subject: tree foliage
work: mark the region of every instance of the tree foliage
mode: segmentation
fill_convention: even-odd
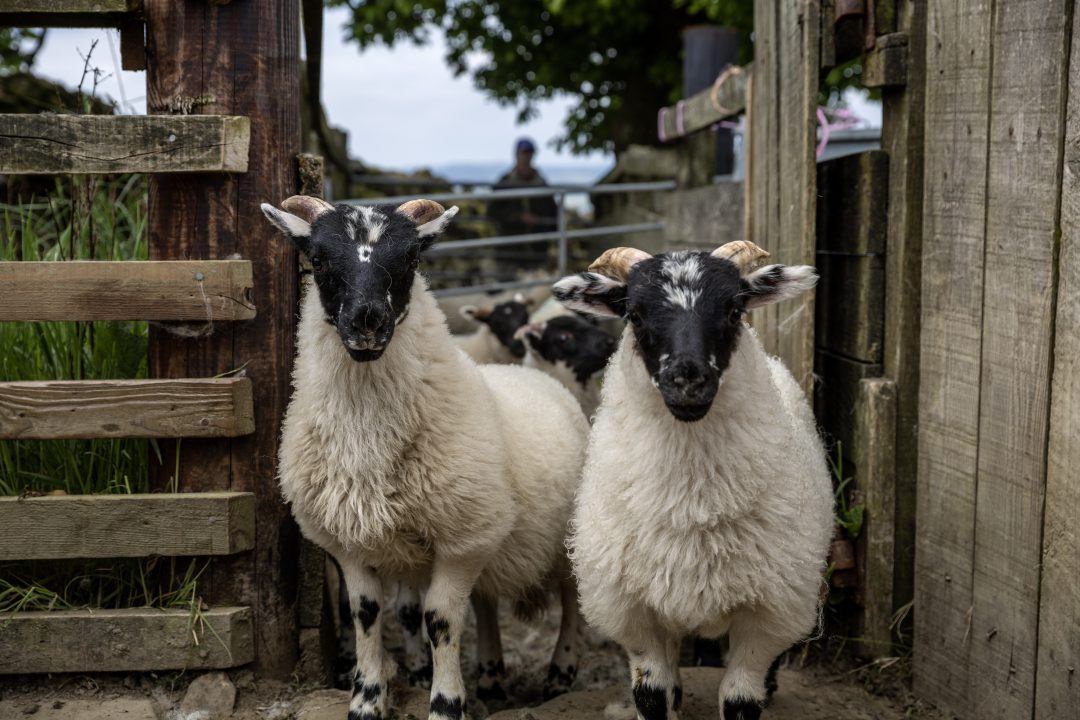
[[[597,149],[616,151],[632,143],[655,143],[655,113],[660,106],[677,100],[681,93],[682,65],[682,29],[690,25],[708,23],[731,25],[743,30],[748,45],[752,21],[752,0],[329,0],[329,4],[349,7],[353,15],[346,31],[362,47],[408,41],[421,44],[429,40],[431,31],[444,31],[448,46],[446,61],[456,75],[470,74],[477,88],[503,105],[518,107],[520,122],[535,116],[538,102],[563,94],[578,99],[565,121],[565,132],[555,143],[576,153]]]
[[[41,29],[5,28],[0,28],[0,75],[28,71],[41,47],[45,31]]]

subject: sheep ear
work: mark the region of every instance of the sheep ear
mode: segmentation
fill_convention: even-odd
[[[278,209],[267,203],[263,203],[259,206],[267,219],[295,244],[302,252],[307,253],[310,245],[311,226],[309,222],[294,214]]]
[[[462,317],[479,322],[486,322],[489,318],[492,312],[492,308],[488,306],[478,306],[469,304],[459,308],[459,312]]]
[[[417,227],[417,232],[420,238],[435,236],[442,233],[450,222],[459,211],[458,206],[453,206],[434,219]]]
[[[815,268],[808,266],[787,266],[776,264],[766,266],[750,273],[742,279],[742,294],[747,309],[752,309],[795,297],[815,287],[818,277]]]
[[[430,200],[422,199],[416,199],[404,203],[396,208],[396,212],[406,216],[416,224],[418,236],[422,238],[436,235],[442,232],[459,210],[456,205],[445,211],[440,204]]]
[[[584,272],[564,278],[553,285],[552,292],[557,301],[569,309],[588,314],[606,317],[622,317],[625,313],[626,307],[627,287],[626,283],[597,273]]]

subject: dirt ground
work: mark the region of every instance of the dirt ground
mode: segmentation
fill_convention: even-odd
[[[524,624],[503,613],[502,623],[510,705],[491,709],[472,698],[469,704],[474,720],[570,720],[634,718],[629,706],[629,672],[619,648],[588,631],[575,691],[543,705],[540,692],[558,627],[558,608],[554,608],[537,624]],[[212,720],[216,718],[182,713],[180,708],[186,688],[196,674],[179,672],[120,675],[76,675],[0,678],[0,720]],[[870,674],[875,671],[813,665],[799,669],[791,660],[779,675],[780,689],[763,718],[774,720],[895,720],[906,718],[941,720],[947,718],[917,704],[898,680]],[[237,691],[232,720],[346,720],[348,693],[307,684],[256,679],[249,669],[227,673]],[[683,673],[686,700],[682,720],[712,719],[718,717],[717,686],[724,670],[709,668],[686,668]],[[427,694],[396,683],[391,690],[398,719],[426,718]],[[466,678],[474,677],[473,645],[471,627],[463,641]],[[397,628],[388,630],[387,645],[392,649],[397,646]],[[871,694],[866,687],[874,685],[881,694]]]

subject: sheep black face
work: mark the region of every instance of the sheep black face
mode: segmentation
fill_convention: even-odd
[[[739,258],[728,259],[723,253],[683,252],[650,256],[642,251],[621,248],[608,252],[592,266],[602,272],[587,272],[561,280],[552,288],[557,299],[569,308],[599,315],[622,317],[631,323],[637,350],[671,414],[680,421],[696,421],[704,417],[709,411],[744,327],[741,319],[747,310],[799,295],[817,282],[813,267],[772,265],[744,273]]]
[[[489,306],[479,307],[470,305],[462,307],[460,311],[462,315],[468,318],[487,325],[502,345],[506,347],[515,358],[522,358],[525,354],[525,348],[521,340],[515,337],[515,332],[528,322],[530,302],[519,294],[512,300]]]
[[[546,361],[554,364],[563,363],[572,370],[577,381],[583,385],[595,374],[603,369],[616,348],[616,341],[610,334],[577,317],[571,316],[557,316],[545,322],[530,324],[522,327],[518,334],[534,352]]]
[[[377,360],[392,339],[395,327],[407,317],[413,281],[421,256],[457,212],[456,206],[447,211],[432,201],[414,200],[397,207],[357,207],[331,204],[315,198],[295,195],[282,203],[283,212],[266,203],[261,206],[264,213],[311,261],[314,278],[328,323],[334,326],[350,356],[358,362]]]

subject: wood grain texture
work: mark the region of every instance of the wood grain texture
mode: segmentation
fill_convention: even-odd
[[[775,242],[774,261],[790,265],[813,265],[815,261],[816,231],[816,162],[817,124],[816,113],[819,82],[821,9],[818,0],[783,0],[778,3],[778,56],[779,90],[775,109],[778,113],[779,193],[780,223]],[[799,297],[776,304],[776,338],[778,354],[809,396],[813,391],[815,294],[808,291]]]
[[[675,105],[661,109],[658,121],[662,123],[663,139],[670,140],[686,136],[707,128],[720,121],[740,114],[746,110],[746,87],[748,79],[753,71],[752,65],[747,65],[736,72],[732,72],[720,85],[715,93],[711,88],[699,92]]]
[[[849,458],[851,450],[857,443],[858,430],[858,409],[860,405],[860,384],[867,379],[879,378],[882,374],[882,365],[861,362],[818,348],[815,359],[815,370],[821,381],[816,385],[814,397],[815,413],[822,430],[829,440],[840,443]]]
[[[80,610],[20,613],[0,616],[0,674],[88,672],[119,672],[161,670],[225,669],[245,665],[253,659],[252,618],[249,609],[241,607],[221,607],[203,611],[195,622],[188,610],[129,609],[121,610]]]
[[[989,720],[1028,717],[1033,706],[1038,629],[1038,606],[1055,288],[1056,213],[1061,186],[1062,107],[1065,95],[1068,1],[1064,0],[1014,0],[995,4],[990,120],[978,462],[971,637],[968,669],[970,673],[969,701],[971,715]]]
[[[14,440],[41,439],[232,437],[251,433],[255,429],[251,381],[245,377],[216,379],[51,381],[29,382],[0,382],[0,439]]]
[[[23,27],[122,27],[133,18],[138,18],[142,0],[5,0],[0,6],[0,26]]]
[[[865,507],[863,530],[859,538],[862,606],[859,641],[863,654],[871,658],[892,655],[892,636],[895,518],[895,459],[896,386],[893,381],[884,377],[860,380],[855,414],[854,443],[851,456],[855,466],[855,483],[862,496]]]
[[[184,441],[179,451],[180,488],[193,491],[229,489],[254,492],[256,499],[257,535],[254,553],[216,559],[200,583],[210,603],[250,605],[254,616],[257,672],[284,680],[294,670],[297,654],[298,533],[276,484],[278,433],[289,395],[298,292],[296,252],[262,216],[260,202],[278,203],[298,190],[294,158],[301,149],[299,114],[299,4],[288,0],[216,4],[147,0],[145,6],[148,35],[147,102],[151,112],[169,112],[176,98],[207,98],[193,112],[243,116],[251,118],[249,171],[242,175],[154,175],[149,185],[149,250],[151,259],[226,257],[234,253],[252,259],[255,302],[261,312],[252,322],[222,327],[196,344],[151,328],[149,360],[152,377],[208,377],[242,365],[253,383],[258,421],[255,433],[242,438]],[[176,448],[166,448],[161,466],[152,469],[152,482],[165,486],[173,475]]]
[[[816,263],[820,278],[816,291],[815,342],[817,346],[859,361],[880,364],[882,360],[884,334],[885,260],[889,176],[887,155],[880,151],[870,151],[818,164],[817,170],[818,184]]]
[[[861,80],[864,87],[873,88],[902,86],[907,82],[908,48],[908,37],[906,33],[895,33],[878,37],[876,46],[865,54],[863,59]]]
[[[253,547],[255,526],[254,499],[250,493],[221,492],[205,493],[15,497],[0,497],[0,526],[4,527],[5,539],[0,548],[0,560],[43,560],[77,558],[226,555],[249,550]]]
[[[914,685],[917,693],[938,705],[959,710],[967,707],[969,620],[971,610],[981,357],[981,324],[982,320],[990,57],[990,18],[987,2],[968,0],[958,3],[929,3],[926,59],[925,178],[922,271],[921,357],[919,423],[918,513],[915,585]]]
[[[1048,460],[1043,531],[1035,711],[1036,720],[1049,720],[1068,717],[1080,707],[1080,631],[1080,527],[1077,522],[1077,510],[1080,506],[1080,484],[1077,480],[1080,466],[1080,294],[1080,14],[1074,9],[1061,193],[1059,273],[1052,380]]]
[[[207,322],[252,319],[257,314],[253,298],[252,263],[246,260],[174,261],[86,261],[0,262],[0,295],[5,299],[0,308],[0,321],[99,321],[138,320]]]
[[[141,4],[140,0],[5,0],[4,7],[4,13],[71,14],[112,13],[134,11],[138,9]]]
[[[178,117],[158,115],[134,116],[23,114],[0,114],[0,173],[29,174],[140,172],[149,173],[244,172],[248,170],[249,118],[230,116],[186,116]]]
[[[907,83],[902,87],[882,88],[883,125],[882,147],[889,157],[889,168],[884,331],[884,374],[896,383],[896,490],[894,611],[909,603],[913,596],[916,520],[916,492],[917,488],[921,287],[925,91],[926,83],[926,3],[921,0],[895,0],[893,16],[898,30],[908,36],[909,59]]]

